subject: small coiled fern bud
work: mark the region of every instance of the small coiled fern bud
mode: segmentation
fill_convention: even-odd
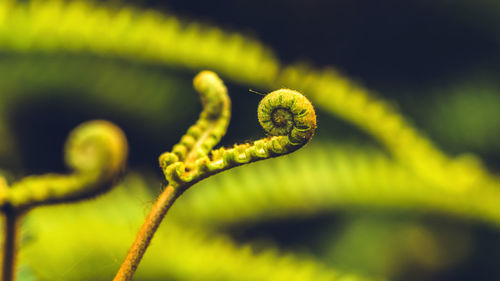
[[[272,92],[265,96],[258,105],[258,118],[261,125],[270,136],[287,136],[287,142],[285,142],[286,150],[290,152],[297,149],[311,140],[316,128],[316,116],[314,108],[308,99],[297,91],[286,89],[281,89]]]
[[[84,123],[75,128],[70,134],[65,145],[65,163],[76,172],[85,174],[98,173],[102,179],[114,178],[124,167],[128,151],[128,147],[125,135],[120,128],[110,122],[102,120],[97,120]]]
[[[122,173],[128,152],[128,146],[126,138],[122,130],[112,123],[104,120],[97,120],[83,123],[77,127],[70,133],[65,146],[65,162],[74,171],[68,175],[52,174],[29,176],[14,184],[8,190],[8,195],[4,203],[15,209],[26,209],[34,206],[79,200],[95,196],[108,190]]]

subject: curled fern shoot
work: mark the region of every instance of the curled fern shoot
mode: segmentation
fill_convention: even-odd
[[[80,125],[71,132],[65,145],[65,156],[66,164],[74,171],[68,175],[52,174],[29,176],[15,183],[9,189],[4,179],[0,181],[1,209],[5,216],[4,225],[3,263],[2,280],[6,281],[15,280],[15,258],[17,250],[19,217],[35,206],[74,201],[93,197],[110,189],[121,174],[127,157],[128,145],[124,133],[115,125],[107,121],[99,120],[84,123]]]
[[[186,189],[203,179],[234,167],[290,153],[308,143],[312,137],[316,128],[316,117],[314,109],[310,102],[301,94],[295,91],[287,89],[280,89],[269,94],[261,100],[258,109],[259,121],[270,136],[250,143],[236,144],[231,148],[212,149],[225,134],[230,120],[230,100],[225,86],[220,78],[214,73],[210,71],[202,71],[194,79],[194,88],[200,93],[203,109],[198,120],[173,148],[171,152],[163,153],[159,158],[159,164],[163,171],[168,183],[149,213],[114,280],[118,281],[131,280],[143,256],[162,220],[174,202]]]
[[[123,170],[127,154],[128,148],[125,136],[119,128],[110,122],[100,120],[83,123],[71,132],[65,146],[65,162],[74,172],[68,175],[52,174],[32,176],[27,177],[16,183],[9,189],[8,205],[17,209],[25,209],[40,205],[78,200],[95,196],[108,190]]]
[[[214,69],[233,81],[242,82],[257,88],[271,89],[284,84],[307,93],[317,106],[337,115],[367,132],[384,145],[396,158],[410,167],[418,174],[441,186],[457,190],[472,190],[478,186],[498,186],[498,178],[493,175],[478,161],[463,161],[460,157],[452,158],[442,151],[406,118],[388,102],[375,96],[372,92],[331,68],[320,70],[301,65],[283,65],[269,49],[255,40],[248,39],[241,35],[227,32],[220,29],[193,22],[186,24],[171,15],[165,15],[152,11],[143,11],[126,5],[118,7],[103,3],[93,3],[82,1],[0,1],[0,50],[11,53],[56,53],[61,51],[72,53],[90,53],[104,56],[123,58],[134,61],[154,63],[197,71],[204,68]],[[457,177],[457,170],[472,170],[475,176]]]

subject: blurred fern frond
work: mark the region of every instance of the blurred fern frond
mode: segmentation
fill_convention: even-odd
[[[84,1],[44,1],[37,0],[27,2],[3,1],[0,5],[0,50],[22,52],[86,52],[108,56],[120,57],[140,61],[172,65],[192,69],[208,68],[226,74],[232,73],[231,77],[239,81],[247,81],[251,83],[260,83],[274,78],[277,70],[277,61],[269,50],[256,41],[245,38],[238,34],[228,34],[219,29],[195,23],[185,24],[173,16],[166,16],[151,10],[143,11],[128,6],[116,7],[106,4],[96,4]]]
[[[0,50],[19,52],[88,52],[96,54],[164,64],[197,71],[204,68],[213,69],[226,79],[269,90],[283,85],[303,91],[317,105],[341,117],[368,132],[386,146],[397,158],[411,167],[422,177],[426,177],[440,185],[447,184],[457,189],[469,189],[475,186],[490,185],[495,181],[482,166],[449,158],[436,147],[430,140],[423,136],[396,110],[385,101],[374,97],[368,90],[331,69],[319,71],[298,66],[283,67],[268,48],[254,40],[247,39],[238,34],[230,34],[219,29],[196,23],[184,24],[176,18],[151,11],[143,11],[127,6],[117,8],[102,4],[97,5],[81,1],[68,2],[54,0],[22,2],[8,1],[0,2]],[[456,165],[460,169],[473,170],[476,176],[473,180],[460,178],[456,179]]]
[[[453,151],[475,151],[487,156],[498,156],[500,151],[500,116],[497,111],[500,106],[500,86],[495,75],[474,71],[470,74],[467,74],[430,90],[431,98],[421,112],[415,112],[423,121],[426,129],[440,141],[447,144],[447,149]]]
[[[136,126],[146,127],[157,132],[173,129],[177,123],[189,119],[191,111],[187,105],[192,101],[189,97],[182,97],[172,92],[184,92],[191,89],[188,83],[183,83],[182,77],[164,71],[160,71],[122,62],[87,56],[49,55],[36,54],[28,55],[4,55],[0,57],[0,71],[1,75],[0,92],[0,158],[3,167],[11,167],[20,165],[18,156],[20,152],[19,143],[15,143],[15,134],[13,126],[13,120],[24,111],[28,111],[35,106],[45,106],[51,104],[58,104],[89,116],[96,114],[123,121],[129,124],[141,124]],[[169,107],[174,103],[178,107]],[[186,108],[183,110],[175,110],[178,108]],[[171,108],[166,112],[165,107]]]
[[[200,23],[188,22],[153,11],[142,11],[134,7],[79,1],[5,1],[0,2],[0,50],[7,55],[2,61],[5,74],[2,78],[0,99],[11,105],[37,97],[36,91],[25,91],[32,89],[69,87],[85,93],[78,101],[88,100],[119,111],[124,115],[131,113],[146,124],[165,124],[179,114],[176,110],[183,100],[174,95],[158,95],[184,86],[173,79],[162,81],[163,75],[151,75],[154,71],[123,72],[119,66],[109,66],[111,77],[100,77],[101,65],[76,61],[74,68],[66,69],[67,64],[41,59],[28,66],[21,62],[23,56],[30,60],[37,55],[66,53],[91,54],[98,60],[108,57],[153,66],[159,65],[194,72],[207,68],[220,73],[224,79],[258,89],[272,89],[285,86],[303,91],[320,109],[340,117],[368,133],[384,145],[393,158],[378,150],[332,144],[311,145],[306,152],[267,164],[257,164],[213,178],[190,191],[173,210],[176,223],[159,236],[138,274],[138,278],[149,279],[159,276],[184,280],[199,279],[199,271],[207,276],[206,280],[245,280],[243,272],[255,280],[274,280],[299,278],[317,280],[349,280],[357,278],[340,274],[304,257],[286,258],[272,250],[266,253],[256,253],[210,231],[205,226],[219,227],[231,224],[319,214],[342,208],[376,207],[438,212],[499,224],[498,202],[500,185],[497,176],[490,174],[477,157],[468,154],[453,158],[444,153],[391,104],[331,67],[321,70],[301,65],[284,66],[267,47],[255,40]],[[77,209],[80,213],[58,208],[36,211],[30,219],[33,238],[26,246],[24,257],[30,268],[43,280],[99,280],[114,273],[145,210],[130,208],[139,200],[150,202],[150,196],[132,195],[133,200],[123,203],[113,200],[98,206],[100,211]],[[1,106],[0,137],[9,136],[8,119],[10,106]],[[224,258],[211,265],[204,263],[220,255]],[[85,254],[75,257],[71,254],[79,251]],[[130,185],[145,185],[138,180]],[[186,221],[198,225],[186,227]],[[56,241],[60,247],[52,249]],[[165,121],[158,121],[161,114]],[[97,233],[95,229],[107,229]],[[103,266],[102,260],[110,261]]]
[[[459,190],[437,185],[414,173],[411,169],[392,159],[378,149],[337,143],[320,143],[316,142],[303,150],[285,158],[272,160],[267,163],[257,163],[244,169],[236,169],[221,176],[208,179],[192,190],[186,193],[172,209],[172,215],[182,222],[196,223],[218,228],[225,225],[258,222],[283,218],[292,218],[312,216],[330,212],[343,208],[350,209],[367,207],[382,208],[393,208],[403,210],[415,210],[421,212],[434,212],[485,221],[495,225],[500,224],[500,211],[497,207],[500,196],[500,189],[483,187],[472,190]]]
[[[22,259],[41,280],[103,280],[111,278],[125,253],[153,197],[145,188],[145,182],[138,175],[129,175],[122,184],[111,192],[94,201],[75,205],[60,207],[56,206],[34,211],[28,216],[26,225],[30,238],[26,241],[22,251]],[[355,275],[337,272],[324,266],[313,258],[288,254],[280,254],[278,250],[268,249],[259,253],[250,246],[239,246],[228,237],[220,234],[207,234],[202,228],[181,226],[175,223],[163,225],[154,241],[154,246],[148,252],[136,275],[137,279],[146,280],[162,278],[173,278],[177,280],[195,280],[202,276],[204,280],[331,280],[369,280]]]

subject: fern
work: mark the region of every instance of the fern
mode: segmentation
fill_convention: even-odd
[[[48,56],[19,56],[11,58],[4,58],[3,63],[0,67],[5,68],[2,86],[5,92],[1,97],[3,106],[11,110],[20,103],[21,97],[26,98],[36,99],[36,95],[42,93],[46,95],[46,91],[30,91],[30,89],[49,89],[57,87],[64,88],[78,87],[88,96],[90,95],[95,102],[100,102],[114,108],[122,108],[126,112],[134,115],[134,118],[142,120],[147,123],[155,122],[155,126],[168,127],[168,124],[162,125],[157,121],[160,114],[165,114],[166,118],[170,112],[179,116],[179,112],[172,110],[166,111],[162,108],[170,102],[174,102],[175,95],[158,95],[158,92],[167,92],[172,82],[163,80],[156,72],[143,70],[128,65],[126,71],[117,63],[94,60],[88,57]],[[288,168],[289,163],[277,162],[285,167],[276,172],[284,173],[283,177],[292,183],[301,182],[306,176],[309,180],[303,183],[302,187],[309,186],[300,192],[313,191],[323,187],[322,191],[317,191],[318,198],[323,199],[323,203],[315,201],[318,205],[303,202],[295,202],[298,204],[306,204],[309,209],[318,208],[318,210],[340,207],[338,202],[327,201],[329,192],[334,192],[340,184],[332,180],[329,184],[316,182],[321,178],[329,178],[337,173],[335,161],[345,161],[353,179],[361,179],[351,167],[362,164],[356,164],[355,159],[367,158],[363,165],[368,166],[367,171],[373,171],[365,182],[353,182],[352,187],[363,186],[368,182],[373,183],[364,189],[368,193],[378,190],[388,190],[384,185],[394,185],[394,201],[400,200],[399,205],[410,204],[412,195],[419,196],[417,191],[402,196],[403,190],[411,190],[411,186],[418,190],[422,187],[435,188],[439,187],[436,183],[426,182],[421,178],[417,180],[421,184],[411,183],[419,177],[401,165],[392,161],[378,152],[371,156],[370,150],[357,153],[355,149],[344,146],[340,149],[333,146],[326,146],[330,148],[316,148],[320,151],[313,150],[311,156],[302,156],[306,159],[300,158],[294,166]],[[266,168],[249,167],[246,171],[237,170],[236,174],[243,173],[242,177],[248,179],[242,184],[249,189],[259,189],[263,194],[255,200],[269,197],[273,186],[286,186],[281,183],[275,183],[277,179],[260,176],[261,181],[250,184],[254,175],[266,175]],[[226,200],[224,195],[217,195],[218,200],[222,200],[221,204],[205,202],[200,211],[206,212],[207,221],[218,220],[214,217],[213,213],[223,206],[231,206],[237,210],[248,204],[253,204],[252,201],[244,201],[239,204],[231,203],[231,200]],[[281,210],[283,216],[313,212],[299,208],[295,210],[294,205],[290,205],[287,210]],[[398,179],[385,178],[392,174],[391,169],[402,170],[404,175],[399,178],[407,178],[406,182],[397,183]],[[302,178],[295,177],[298,173],[287,173],[286,169],[301,171],[296,166],[302,167],[301,162],[309,164],[311,168],[303,171]],[[255,212],[255,219],[264,219],[257,216],[265,214],[272,218],[273,211],[258,210],[258,204],[251,209]],[[232,178],[220,178],[223,182],[219,183],[219,178],[208,180],[228,187],[232,186],[225,181],[233,182]],[[225,216],[237,216],[239,212],[218,212],[221,221],[226,219],[231,220]],[[131,102],[140,88],[142,95],[149,97],[138,102]],[[285,194],[291,193],[294,186],[299,187],[295,184],[281,191]],[[473,176],[471,169],[466,172],[455,176]],[[319,174],[314,168],[324,166],[324,174]],[[331,161],[324,161],[322,154],[331,155]],[[368,200],[364,201],[359,201],[369,206],[377,203]],[[202,183],[201,186],[210,185],[210,188],[196,188],[208,191],[212,188],[211,184]],[[107,79],[99,79],[98,76],[102,73],[106,73]],[[181,83],[175,83],[180,92],[184,88]],[[474,158],[469,160],[464,159],[474,168]],[[196,203],[188,203],[194,210],[198,210]],[[233,193],[244,192],[243,189],[228,191]],[[213,192],[219,192],[219,187],[213,186]],[[209,195],[202,192],[199,199]],[[360,155],[350,160],[349,155]],[[124,83],[115,83],[125,77]],[[154,96],[161,96],[164,100],[155,99]],[[363,193],[357,193],[352,195],[361,197]],[[326,163],[322,166],[318,166],[315,162],[320,163]],[[265,182],[265,178],[271,183],[260,185]],[[276,201],[275,209],[281,208]],[[446,183],[451,191],[453,185]],[[142,102],[150,99],[156,102]],[[388,170],[377,174],[378,170]],[[193,211],[193,219],[198,211]],[[296,201],[301,200],[297,193]],[[121,99],[112,98],[121,95]],[[380,175],[386,175],[379,181]],[[467,201],[465,196],[463,201],[470,205]],[[424,209],[427,205],[423,205],[419,208]],[[290,157],[291,161],[294,161],[295,157]],[[359,171],[362,175],[367,172]],[[311,177],[311,173],[318,176]],[[198,198],[194,193],[193,198]],[[32,59],[35,63],[29,63]],[[50,99],[45,95],[44,99]],[[270,200],[267,204],[272,205]],[[378,204],[383,205],[384,201]],[[31,92],[31,96],[26,95]],[[459,204],[457,200],[457,210]],[[439,205],[437,201],[434,205]],[[274,196],[279,199],[278,195]],[[289,198],[290,202],[294,202]]]
[[[194,110],[189,110],[187,105],[195,101],[194,97],[190,99],[173,93],[180,92],[186,92],[190,90],[179,76],[170,76],[166,73],[132,64],[88,56],[48,55],[15,55],[9,56],[3,55],[1,59],[0,68],[1,77],[0,90],[0,135],[2,139],[0,143],[0,156],[2,160],[2,167],[20,166],[18,157],[20,149],[12,138],[14,133],[9,122],[26,105],[39,103],[60,102],[69,107],[76,108],[81,108],[123,121],[129,124],[147,124],[148,128],[157,132],[175,129],[176,124],[189,120],[190,115]],[[187,108],[184,110],[174,110],[177,108]],[[179,107],[171,107],[172,103]]]
[[[0,207],[5,217],[4,224],[4,231],[2,280],[6,281],[15,280],[16,266],[16,256],[19,237],[19,220],[27,212],[37,206],[65,202],[70,202],[96,196],[109,190],[113,185],[123,169],[126,159],[128,148],[127,142],[122,131],[112,123],[105,121],[100,120],[85,123],[79,126],[70,133],[65,148],[65,156],[66,164],[74,171],[67,175],[52,174],[29,176],[9,186],[3,177],[0,177]]]
[[[146,188],[148,184],[136,174],[129,174],[117,188],[95,200],[67,206],[56,206],[35,210],[28,215],[26,227],[33,238],[22,249],[21,258],[41,280],[102,280],[111,279],[134,234],[136,228],[142,222],[145,209],[154,198]],[[254,250],[251,245],[239,246],[228,237],[220,234],[210,234],[194,226],[189,227],[170,221],[159,229],[152,248],[148,251],[136,275],[138,280],[164,279],[187,280],[195,280],[203,276],[203,280],[298,280],[353,280],[372,280],[328,268],[313,258],[290,253],[284,254],[271,247],[261,252]]]
[[[495,206],[498,198],[498,179],[487,171],[479,159],[472,156],[449,157],[424,136],[387,102],[375,96],[368,90],[331,69],[321,71],[299,65],[283,66],[266,47],[255,41],[196,23],[185,24],[171,16],[167,17],[153,11],[142,11],[129,7],[113,7],[106,4],[92,4],[81,1],[69,2],[52,0],[24,2],[6,1],[0,3],[0,49],[7,53],[88,53],[197,71],[202,68],[214,69],[230,80],[257,88],[272,89],[284,86],[303,90],[318,106],[343,118],[369,133],[386,147],[399,162],[394,162],[378,152],[351,161],[354,152],[335,154],[339,162],[326,164],[320,171],[312,171],[312,175],[325,176],[325,185],[316,178],[308,178],[299,188],[292,180],[297,178],[288,171],[282,171],[292,189],[283,191],[283,186],[268,178],[270,188],[245,187],[241,190],[229,189],[225,185],[206,193],[214,199],[201,202],[194,196],[186,199],[186,205],[195,206],[207,213],[175,214],[179,218],[186,217],[195,220],[209,219],[214,224],[233,223],[244,219],[259,220],[266,216],[275,217],[328,211],[340,205],[349,206],[373,205],[420,209],[424,208],[497,223],[500,216]],[[268,143],[258,142],[213,152],[207,155],[220,137],[214,138],[206,148],[196,151],[197,133],[193,129],[174,151],[163,155],[160,162],[169,183],[184,189],[207,176],[233,166],[276,155],[305,140],[300,134]],[[309,162],[309,170],[317,164],[312,156],[313,160],[301,159],[299,166]],[[313,207],[300,201],[303,195],[319,205]],[[230,215],[225,208],[231,206],[236,211]],[[246,195],[254,201],[240,200]],[[339,177],[329,177],[330,173]]]
[[[499,155],[500,149],[500,131],[496,129],[500,127],[500,116],[497,112],[500,105],[500,97],[498,93],[500,90],[500,86],[497,81],[496,75],[489,75],[478,71],[474,71],[470,74],[463,75],[457,80],[461,82],[452,82],[444,83],[436,89],[429,91],[432,97],[423,111],[414,113],[420,117],[427,130],[438,139],[448,144],[447,149],[452,151],[469,150],[480,153],[489,157],[493,155]],[[430,115],[431,111],[435,117],[436,116],[435,120],[431,120]]]
[[[249,40],[238,34],[227,34],[217,28],[212,28],[194,23],[186,25],[173,16],[166,17],[154,11],[143,11],[130,7],[112,8],[105,4],[96,5],[85,1],[77,1],[69,2],[56,0],[46,1],[35,0],[27,3],[12,1],[3,1],[0,6],[0,49],[21,52],[42,52],[51,53],[63,51],[72,52],[87,52],[109,56],[128,58],[139,61],[165,64],[184,67],[192,69],[208,68],[231,75],[235,80],[258,83],[272,80],[277,70],[277,61],[270,51],[254,40]]]
[[[187,132],[173,148],[171,152],[163,153],[159,158],[159,163],[168,182],[164,190],[157,199],[140,230],[114,280],[119,281],[131,280],[142,258],[156,231],[167,212],[178,197],[186,190],[194,184],[206,178],[234,167],[290,153],[300,148],[309,142],[313,135],[316,128],[316,117],[314,109],[310,102],[301,94],[295,91],[287,89],[281,89],[268,94],[259,102],[258,115],[260,123],[270,136],[251,143],[235,144],[233,148],[226,148],[212,149],[225,134],[229,123],[231,106],[226,87],[217,75],[210,71],[202,71],[194,79],[193,85],[200,95],[203,106],[202,111],[197,122],[189,128]]]
[[[217,228],[229,224],[306,216],[312,216],[341,209],[349,209],[362,207],[389,208],[434,212],[480,220],[496,225],[500,224],[500,211],[497,207],[500,191],[496,188],[484,187],[472,190],[455,190],[445,186],[439,186],[415,174],[412,170],[391,159],[378,149],[335,143],[315,143],[300,152],[282,159],[278,159],[229,172],[222,177],[215,177],[199,184],[195,190],[186,193],[172,210],[172,216],[180,222],[196,223]]]
[[[316,105],[345,119],[371,134],[380,141],[401,161],[416,171],[420,176],[425,177],[439,185],[447,185],[455,189],[470,189],[475,186],[492,185],[496,180],[475,160],[473,164],[468,161],[450,159],[423,136],[399,113],[385,101],[373,97],[370,92],[332,70],[319,71],[298,66],[282,67],[269,50],[257,42],[246,39],[237,34],[229,34],[217,29],[195,23],[183,24],[176,18],[149,11],[143,12],[130,7],[112,8],[105,5],[95,5],[80,1],[68,2],[54,0],[50,1],[32,1],[28,3],[2,2],[0,8],[0,47],[7,51],[26,52],[87,52],[148,62],[154,62],[196,70],[209,67],[234,81],[268,89],[279,87],[283,85],[305,91]],[[476,177],[456,178],[457,169],[473,171]]]

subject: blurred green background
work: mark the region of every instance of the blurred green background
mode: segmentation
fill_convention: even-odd
[[[313,272],[325,271],[324,280],[336,280],[328,273],[330,269],[368,278],[386,278],[390,280],[500,280],[499,258],[500,242],[498,223],[473,217],[474,209],[447,212],[439,209],[439,200],[460,204],[433,194],[427,183],[394,163],[386,149],[365,132],[320,107],[317,135],[304,150],[278,160],[266,161],[219,175],[189,190],[168,215],[164,224],[172,220],[175,226],[159,234],[134,280],[264,280],[262,276],[278,281],[269,272],[283,268],[298,280],[310,280],[307,273],[302,277],[291,273],[301,265]],[[395,1],[339,0],[281,1],[115,1],[106,4],[115,8],[129,5],[179,17],[184,25],[194,21],[242,34],[270,47],[283,65],[299,62],[319,68],[332,66],[356,83],[374,91],[377,98],[386,100],[450,157],[473,154],[482,159],[486,171],[495,175],[500,167],[500,2],[493,0],[467,1]],[[68,132],[82,121],[103,118],[114,122],[125,131],[130,143],[130,154],[125,183],[111,193],[90,202],[42,208],[26,218],[19,280],[109,280],[118,267],[138,226],[164,181],[156,157],[171,148],[196,119],[201,107],[191,83],[197,68],[134,60],[86,51],[15,50],[2,48],[0,56],[0,97],[2,125],[16,148],[3,144],[5,153],[0,159],[4,173],[12,180],[30,174],[67,171],[62,162],[62,147]],[[226,79],[223,74],[233,105],[233,116],[222,146],[257,139],[265,136],[256,119],[256,109],[261,96],[248,92],[250,88],[263,91],[249,82]],[[297,263],[278,263],[274,253],[296,254]],[[409,189],[407,197],[391,196],[390,188],[401,187]],[[217,242],[195,240],[206,235],[224,235]],[[436,196],[431,207],[419,201],[418,196]],[[238,245],[247,245],[253,255],[241,254]],[[266,263],[271,268],[253,274]],[[223,257],[228,252],[228,261],[215,262]],[[202,249],[214,246],[210,255]],[[304,265],[303,259],[319,266]]]

